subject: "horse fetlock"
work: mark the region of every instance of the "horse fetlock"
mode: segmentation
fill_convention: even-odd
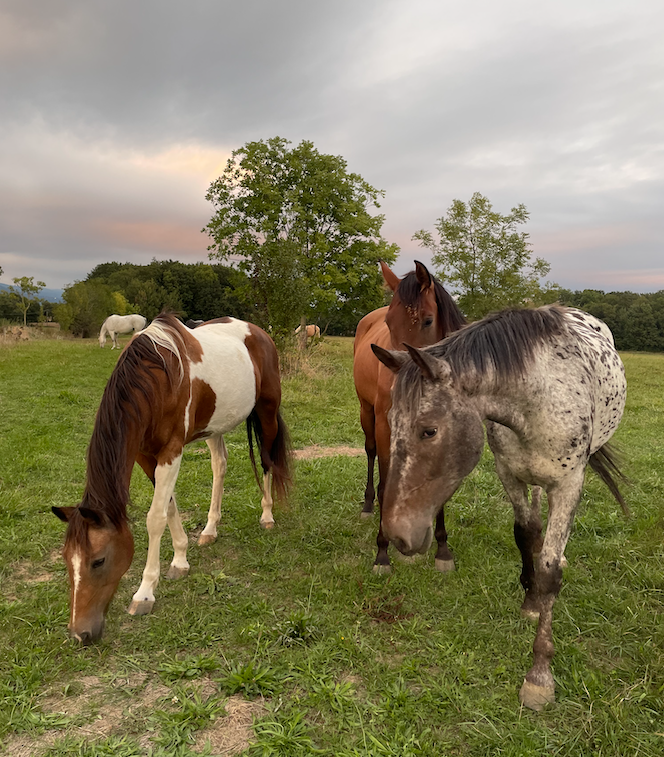
[[[132,600],[127,610],[128,613],[133,616],[140,616],[150,614],[154,606],[154,600]]]
[[[555,689],[554,685],[540,686],[532,683],[525,678],[519,693],[519,699],[523,706],[538,712],[542,710],[545,705],[555,703]]]

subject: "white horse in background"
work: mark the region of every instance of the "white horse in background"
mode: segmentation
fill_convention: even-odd
[[[320,327],[318,325],[310,324],[306,326],[306,337],[309,338],[320,337],[321,333]],[[301,325],[296,328],[294,332],[296,335],[300,333],[302,327]]]
[[[145,317],[139,314],[121,315],[113,314],[108,317],[102,325],[99,336],[99,344],[102,349],[105,345],[106,341],[106,335],[110,336],[112,343],[111,349],[118,348],[117,334],[127,334],[133,331],[138,332],[143,330],[146,326],[147,321]]]

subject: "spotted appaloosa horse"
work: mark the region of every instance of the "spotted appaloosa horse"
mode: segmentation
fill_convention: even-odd
[[[99,336],[99,345],[103,348],[106,342],[106,335],[110,336],[112,343],[111,349],[118,348],[117,334],[127,334],[133,331],[138,332],[145,328],[146,324],[146,318],[140,314],[122,315],[115,314],[108,317],[102,325]]]
[[[523,615],[539,620],[534,647],[533,664],[520,691],[521,703],[535,710],[556,699],[550,664],[553,657],[552,608],[562,582],[561,562],[583,486],[585,466],[590,463],[626,510],[615,480],[618,470],[607,445],[622,416],[626,395],[624,370],[608,328],[601,321],[578,310],[549,306],[537,309],[504,311],[471,325],[425,351],[409,347],[409,354],[374,347],[378,356],[396,375],[391,413],[391,461],[383,502],[383,531],[404,555],[425,551],[431,542],[432,520],[479,461],[484,445],[483,421],[495,459],[497,472],[513,505],[515,538],[522,557]],[[528,485],[542,486],[547,492],[549,509],[545,535],[542,541],[539,503],[528,502]]]
[[[173,540],[174,556],[167,578],[185,577],[189,569],[186,554],[188,539],[182,525],[173,494],[185,444],[203,438],[210,448],[213,474],[212,498],[207,524],[197,543],[206,545],[216,539],[227,459],[223,435],[246,418],[251,460],[259,482],[253,450],[254,436],[258,442],[263,473],[261,526],[273,527],[272,496],[285,497],[290,478],[287,432],[279,412],[281,395],[278,355],[272,339],[259,327],[231,318],[216,319],[191,331],[172,315],[161,315],[131,340],[119,358],[102,397],[87,455],[87,479],[82,501],[78,507],[53,507],[54,513],[68,524],[63,554],[68,567],[71,586],[70,634],[85,644],[101,637],[106,613],[121,578],[131,564],[134,548],[126,514],[133,463],[137,461],[156,487],[147,519],[149,547],[142,581],[129,607],[129,614],[140,615],[151,611],[159,578],[159,550],[161,537],[167,524]]]
[[[384,281],[394,293],[390,305],[371,312],[360,321],[356,330],[353,367],[355,387],[360,403],[360,417],[365,439],[368,468],[362,517],[370,517],[373,511],[375,498],[374,477],[375,460],[378,455],[379,479],[378,494],[379,508],[381,502],[389,465],[390,445],[390,430],[387,416],[391,403],[390,394],[394,377],[377,359],[371,349],[372,343],[396,350],[405,350],[405,342],[420,347],[433,344],[465,324],[465,318],[443,286],[420,261],[415,261],[415,270],[400,280],[382,260],[380,264]],[[444,521],[444,512],[441,508],[437,521],[436,536],[438,543],[436,565],[440,571],[453,570],[454,560],[448,547]],[[388,542],[379,526],[377,541],[377,554],[374,566],[374,572],[389,572]]]

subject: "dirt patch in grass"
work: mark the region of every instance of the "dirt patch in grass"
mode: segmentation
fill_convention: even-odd
[[[294,459],[299,460],[304,460],[337,456],[360,456],[365,454],[365,450],[361,448],[346,446],[326,447],[322,447],[318,445],[313,445],[304,449],[294,450],[293,455]]]
[[[267,710],[261,701],[248,701],[239,696],[232,696],[225,704],[227,715],[216,720],[214,726],[203,730],[197,734],[195,747],[196,751],[202,751],[209,741],[212,756],[238,754],[248,747],[253,734],[252,729],[253,718],[263,716]]]

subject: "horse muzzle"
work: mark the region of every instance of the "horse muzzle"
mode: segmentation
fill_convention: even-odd
[[[83,646],[87,646],[100,640],[103,634],[105,624],[103,620],[99,623],[92,624],[86,628],[75,629],[69,628],[69,634],[72,639],[78,642]]]
[[[398,533],[391,534],[387,529],[383,529],[385,534],[399,551],[406,556],[411,556],[415,554],[423,554],[427,552],[432,542],[433,531],[431,525],[424,529],[409,529],[408,533]]]

